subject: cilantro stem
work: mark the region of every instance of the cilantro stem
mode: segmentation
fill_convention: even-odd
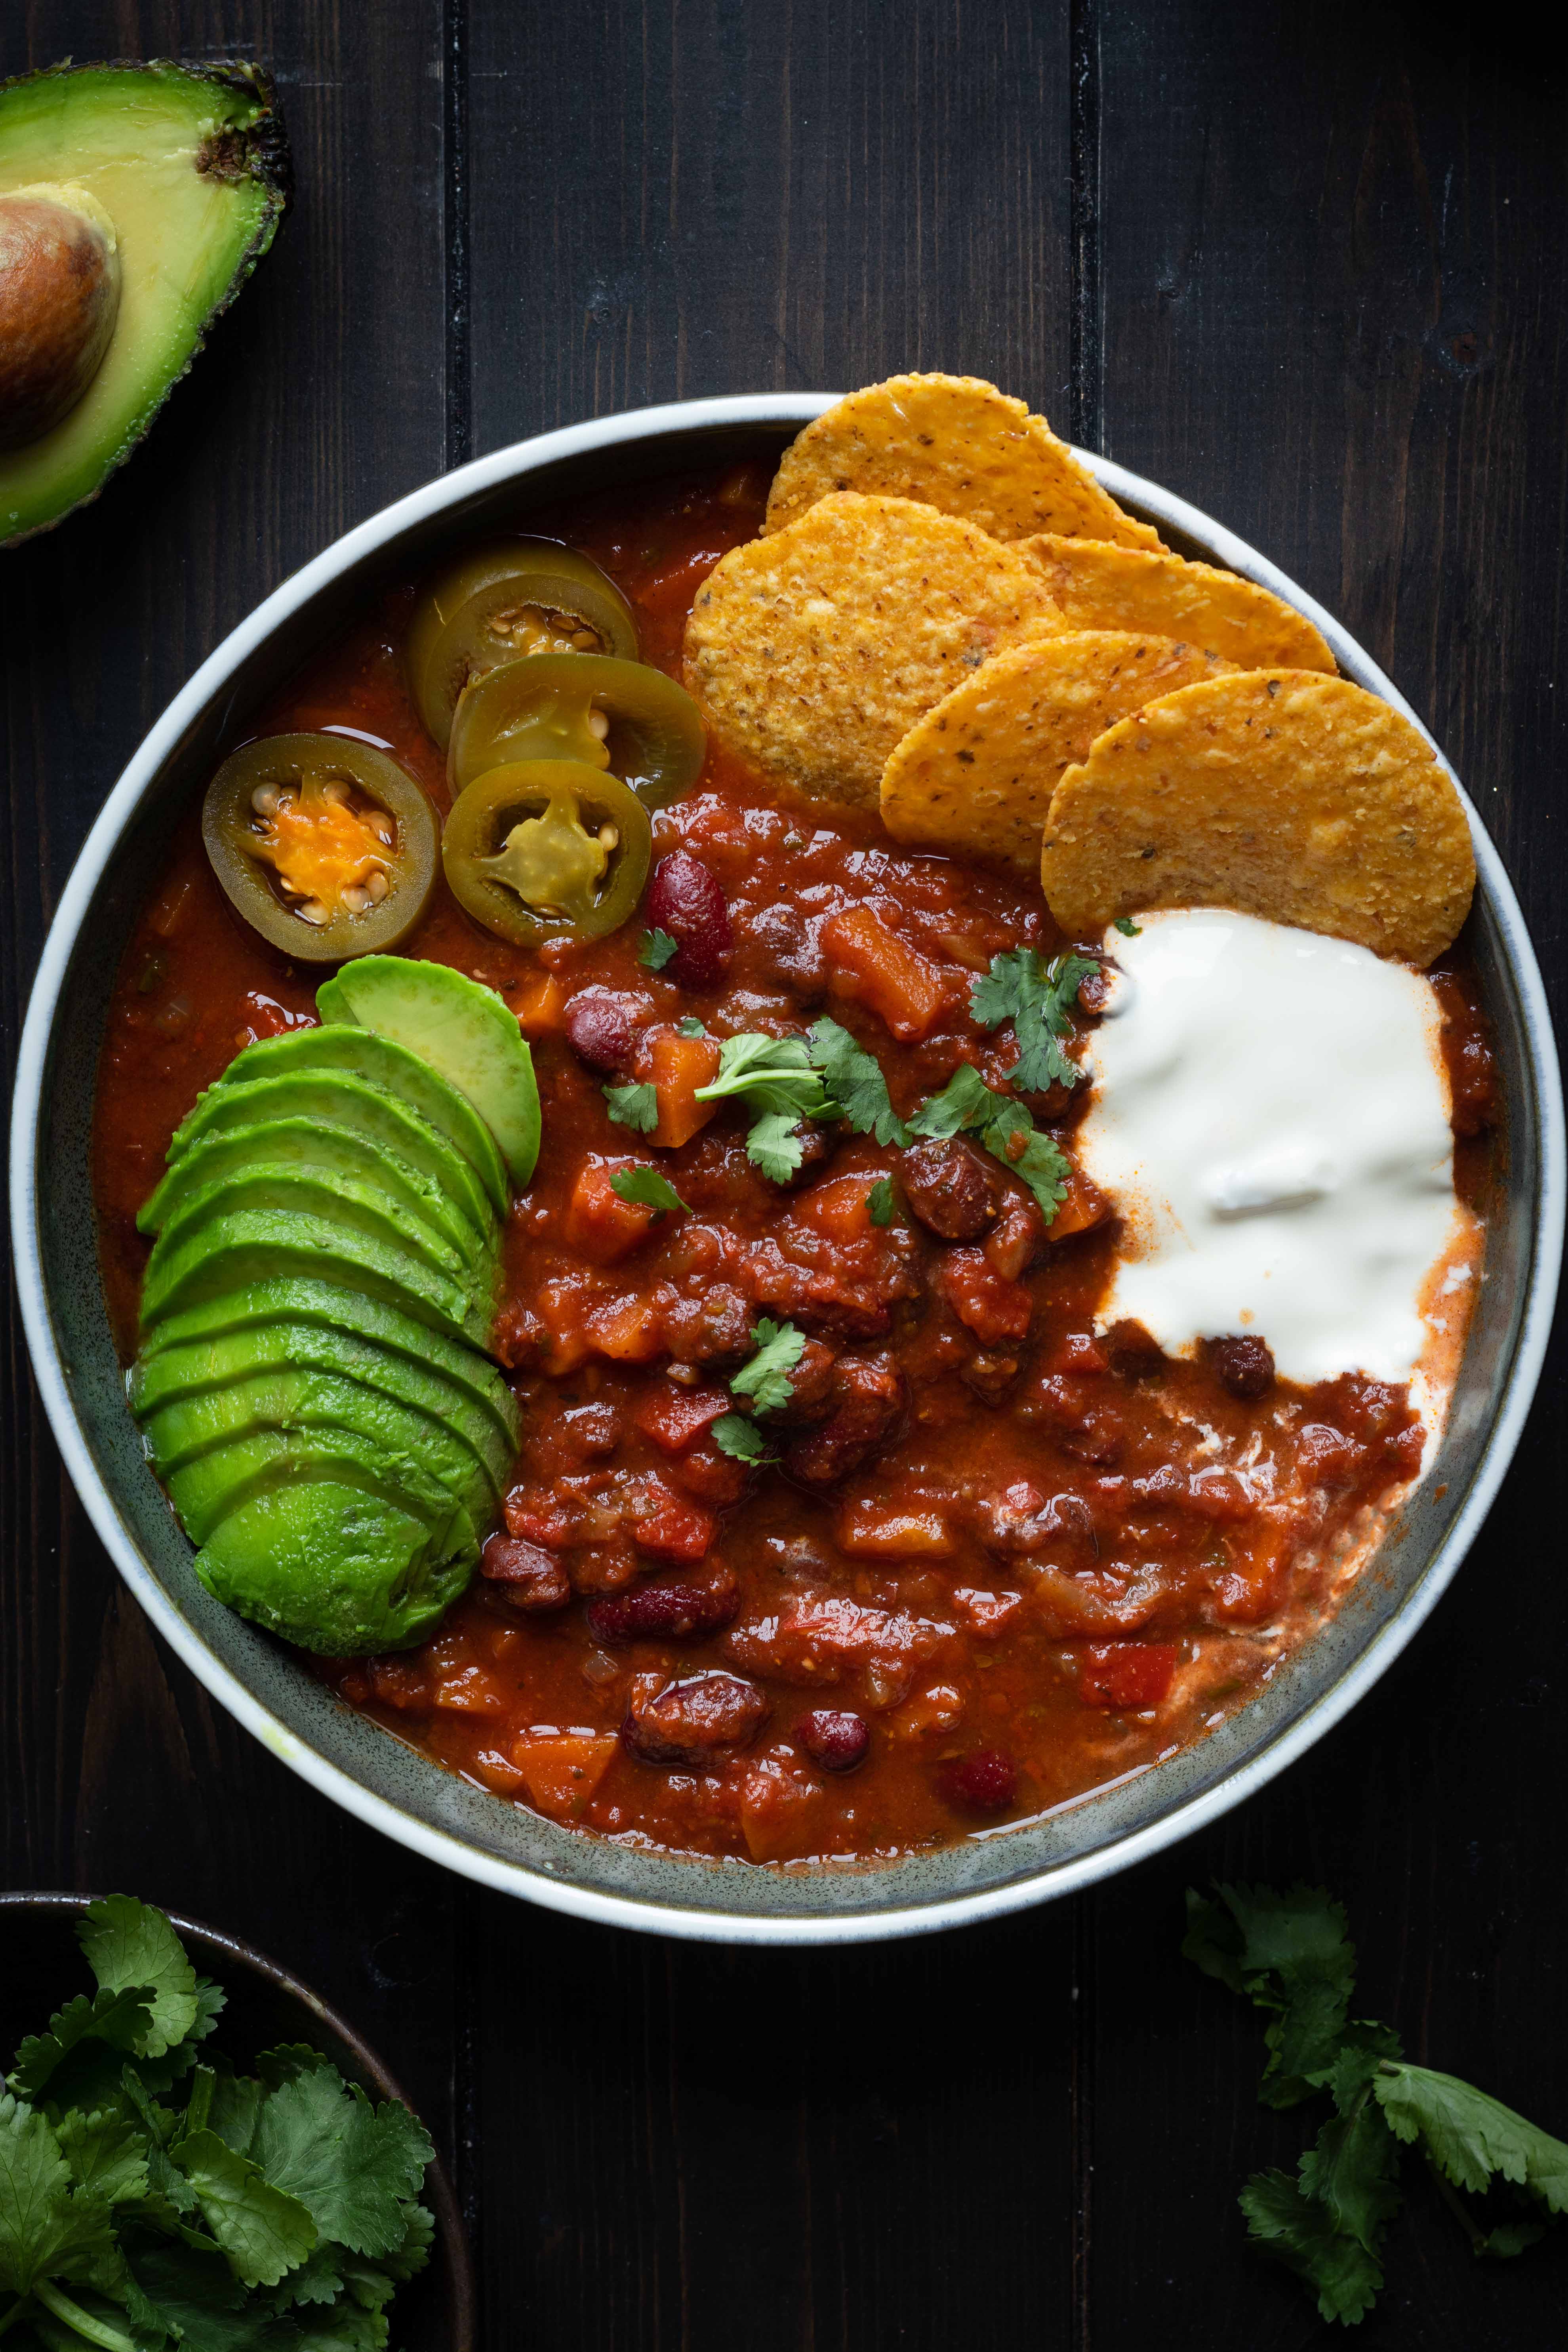
[[[87,2342],[103,2348],[103,2352],[136,2352],[136,2346],[131,2336],[82,2309],[56,2286],[47,2282],[36,2282],[32,2291],[38,2301]]]
[[[1479,2259],[1486,2252],[1486,2235],[1477,2225],[1465,2208],[1457,2190],[1428,2151],[1424,2147],[1422,2152],[1426,2166],[1440,2197],[1461,2227],[1469,2243],[1472,2254]]]

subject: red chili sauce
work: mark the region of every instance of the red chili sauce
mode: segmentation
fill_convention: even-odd
[[[537,1175],[511,1214],[496,1346],[521,1403],[525,1436],[505,1517],[469,1592],[420,1648],[324,1669],[341,1696],[460,1774],[561,1820],[636,1844],[765,1861],[893,1855],[1055,1808],[1170,1755],[1246,1700],[1331,1608],[1384,1502],[1419,1465],[1422,1435],[1405,1391],[1352,1376],[1309,1392],[1275,1381],[1255,1341],[1213,1346],[1201,1364],[1166,1360],[1135,1327],[1094,1334],[1118,1232],[1109,1206],[1078,1181],[1048,1232],[1025,1190],[977,1153],[929,1168],[832,1127],[789,1189],[769,1182],[746,1158],[744,1109],[725,1104],[674,1151],[611,1123],[602,1088],[680,1050],[677,1022],[794,1034],[829,1013],[877,1056],[905,1116],[967,1059],[1002,1087],[1014,1040],[970,1019],[969,988],[1000,950],[1065,945],[1036,888],[889,844],[874,818],[790,800],[715,749],[694,792],[655,819],[655,859],[683,849],[710,871],[726,898],[733,950],[714,985],[687,988],[638,962],[643,915],[606,940],[527,953],[481,930],[444,891],[406,952],[443,960],[500,990],[532,1038],[545,1118]],[[245,1043],[311,1020],[317,971],[285,961],[235,915],[206,866],[193,811],[125,957],[101,1061],[94,1158],[108,1300],[129,1358],[146,1248],[133,1226],[175,1126]],[[645,657],[678,676],[685,615],[712,562],[759,527],[766,479],[749,469],[599,499],[541,525],[592,553],[635,605]],[[256,730],[341,728],[386,745],[447,805],[442,759],[416,719],[400,666],[410,586],[297,677]],[[721,1453],[711,1433],[761,1315],[808,1334],[790,1410],[764,1423],[777,1462],[756,1470]],[[1476,1203],[1487,1186],[1494,1072],[1467,975],[1442,973],[1462,1194]],[[690,1210],[657,1218],[610,1191],[609,1169],[654,1159]],[[1030,1102],[1068,1150],[1087,1087]],[[894,1222],[873,1224],[867,1194],[881,1175],[895,1178]]]

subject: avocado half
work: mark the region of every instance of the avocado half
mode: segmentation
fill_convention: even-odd
[[[160,60],[57,67],[0,84],[0,194],[57,183],[89,192],[110,216],[118,242],[121,278],[118,316],[102,362],[76,406],[36,441],[0,452],[0,546],[48,528],[93,498],[142,439],[172,388],[189,368],[213,322],[231,302],[272,240],[291,193],[291,170],[282,121],[269,77],[248,63],[193,66]]]

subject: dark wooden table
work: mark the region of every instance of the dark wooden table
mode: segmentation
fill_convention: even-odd
[[[282,85],[300,194],[275,251],[138,457],[91,511],[0,563],[7,811],[0,1011],[8,1061],[49,914],[90,818],[139,737],[206,652],[268,589],[350,524],[468,455],[586,415],[702,393],[858,384],[908,366],[988,374],[1072,435],[1184,493],[1283,563],[1365,642],[1447,744],[1509,862],[1561,1003],[1568,682],[1562,551],[1568,504],[1568,98],[1563,55],[1484,12],[1256,0],[608,0],[574,7],[529,0],[14,1],[0,16],[0,69],[125,54],[262,57]],[[6,1885],[131,1889],[249,1935],[329,1992],[386,2051],[452,2148],[484,2276],[486,2347],[580,2352],[1171,2347],[1297,2347],[1328,2338],[1296,2286],[1247,2252],[1234,2195],[1248,2168],[1294,2158],[1304,2123],[1258,2108],[1255,2023],[1178,1958],[1182,1887],[1215,1874],[1326,1881],[1352,1906],[1368,2009],[1397,2020],[1414,2053],[1472,2076],[1568,2134],[1563,1805],[1568,1590],[1559,1518],[1564,1356],[1555,1357],[1505,1494],[1458,1586],[1372,1699],[1270,1790],[1202,1838],[1091,1895],[989,1929],[840,1955],[733,1953],[579,1927],[441,1874],[332,1810],[235,1727],[152,1636],[87,1526],[42,1422],[14,1310],[6,1326],[0,1529]],[[1483,2269],[1415,2180],[1368,2346],[1533,2348],[1564,2340],[1568,2248]]]

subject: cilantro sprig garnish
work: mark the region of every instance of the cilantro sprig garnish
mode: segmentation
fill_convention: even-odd
[[[679,951],[679,942],[671,935],[660,929],[655,928],[645,931],[637,951],[637,961],[645,968],[655,971],[662,970]]]
[[[167,1918],[127,1896],[91,1904],[77,1931],[99,1990],[72,1999],[19,2048],[0,2102],[0,2335],[25,2352],[97,2347],[103,2352],[239,2352],[243,2346],[272,2352],[363,2352],[388,2340],[385,2310],[398,2284],[425,2265],[434,2234],[431,2216],[416,2200],[433,2149],[418,2120],[396,2101],[375,2105],[316,2050],[296,2045],[262,2054],[250,2076],[205,2062],[203,2048],[224,2006],[220,1989],[196,1975]]]
[[[772,1181],[784,1182],[799,1169],[805,1152],[797,1129],[802,1119],[831,1119],[842,1116],[841,1108],[827,1091],[802,1037],[742,1032],[721,1042],[719,1071],[713,1081],[695,1091],[699,1101],[742,1097],[752,1117],[746,1147],[748,1156]]]
[[[755,1421],[787,1406],[794,1393],[791,1375],[805,1351],[805,1336],[790,1322],[780,1324],[766,1317],[759,1317],[752,1331],[755,1353],[728,1381],[731,1393],[751,1402],[752,1415],[729,1412],[713,1423],[712,1434],[721,1452],[759,1466],[773,1460]]]
[[[1026,1105],[989,1087],[972,1065],[961,1064],[945,1087],[921,1104],[909,1124],[915,1135],[943,1139],[972,1132],[988,1151],[1029,1189],[1049,1224],[1062,1202],[1071,1171],[1069,1161],[1048,1134],[1038,1131]]]
[[[1019,1049],[1018,1061],[1005,1075],[1026,1092],[1045,1092],[1054,1084],[1075,1087],[1083,1073],[1063,1049],[1061,1041],[1071,1034],[1071,1009],[1083,981],[1101,969],[1099,960],[1065,952],[1046,964],[1037,950],[1022,947],[994,957],[988,972],[975,981],[971,992],[970,1011],[976,1023],[991,1030],[1011,1022]]]
[[[605,1085],[602,1088],[611,1120],[639,1133],[650,1133],[658,1127],[659,1115],[657,1090],[650,1082],[618,1085]]]
[[[1397,2033],[1375,2021],[1350,2018],[1356,1959],[1344,1911],[1321,1889],[1217,1886],[1213,1900],[1188,1890],[1185,1953],[1200,1969],[1268,2012],[1268,2059],[1259,2093],[1265,2104],[1280,2109],[1327,2093],[1335,2109],[1292,2176],[1276,2168],[1252,2176],[1238,2199],[1253,2239],[1313,2289],[1321,2318],[1354,2324],[1371,2309],[1384,2283],[1382,2254],[1385,2232],[1401,2208],[1400,2147],[1416,2147],[1477,2255],[1513,2256],[1544,2234],[1548,2217],[1568,2212],[1568,2147],[1471,2084],[1405,2060]],[[1488,2200],[1477,2214],[1466,2198]]]
[[[617,1197],[629,1203],[647,1206],[653,1210],[656,1219],[671,1211],[689,1213],[689,1206],[668,1180],[658,1169],[646,1163],[613,1170],[610,1179],[611,1188]]]
[[[840,1107],[840,1115],[857,1132],[870,1134],[879,1144],[904,1146],[910,1139],[908,1126],[892,1108],[885,1076],[877,1059],[837,1023],[826,1017],[817,1021],[808,1034],[809,1056]]]

